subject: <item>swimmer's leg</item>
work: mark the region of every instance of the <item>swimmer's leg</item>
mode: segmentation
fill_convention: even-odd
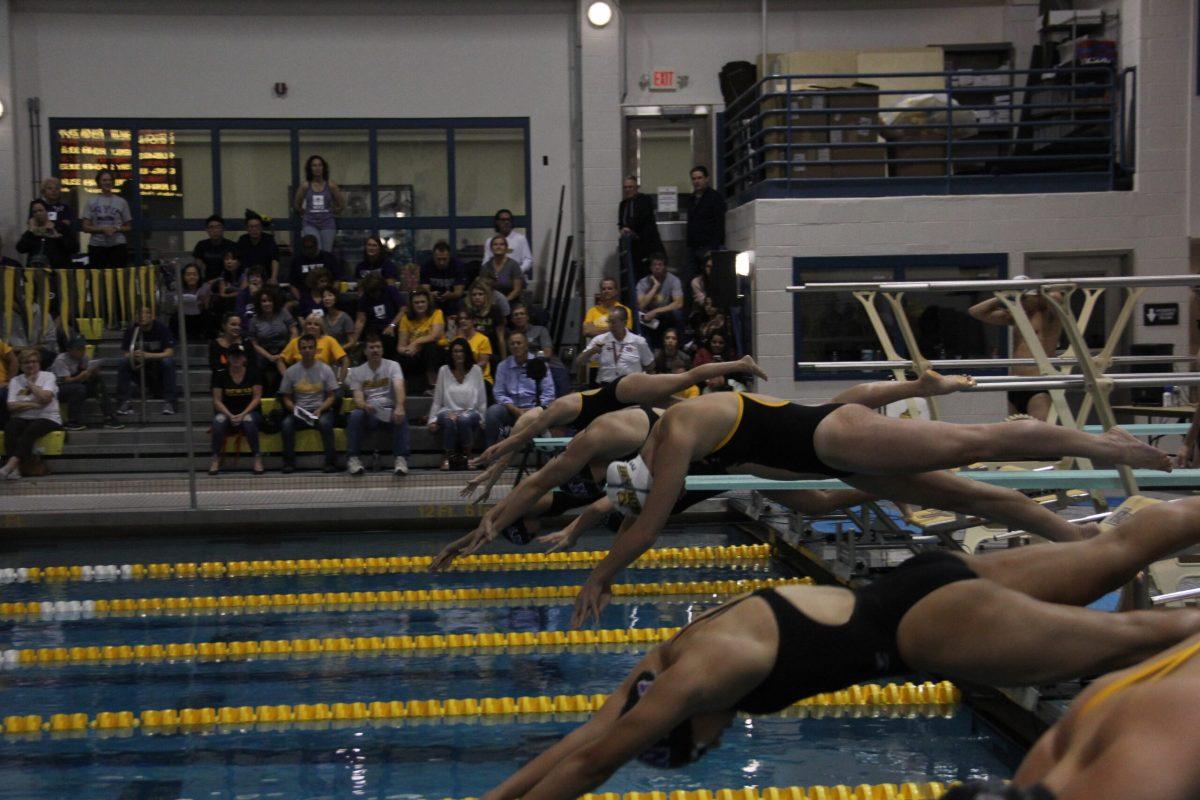
[[[975,462],[1016,458],[1055,458],[1073,456],[1138,467],[1170,471],[1171,461],[1166,453],[1141,441],[1117,427],[1102,434],[1092,434],[1031,420],[985,424],[961,424],[923,420],[903,420],[886,417],[858,405],[845,405],[828,414],[819,424],[814,435],[815,452],[825,463],[839,470],[870,475],[905,474],[946,469]]]
[[[1195,497],[1145,508],[1119,526],[1100,528],[1100,534],[1081,542],[1057,545],[1025,547],[968,558],[968,563],[980,576],[1014,590],[1045,601],[1074,605],[1085,605],[1129,582],[1147,565],[1200,542],[1200,498]]]
[[[725,362],[714,362],[694,367],[686,372],[657,374],[635,373],[626,376],[616,387],[617,399],[622,403],[647,405],[661,402],[691,386],[701,384],[712,378],[738,373],[751,373],[764,380],[768,377],[751,356],[747,355],[737,361]]]
[[[828,514],[840,509],[855,506],[878,498],[874,495],[863,491],[836,489],[834,490],[807,490],[765,491],[761,493],[768,498],[783,505],[793,511],[808,515],[819,515]]]
[[[1031,397],[1027,404],[1027,413],[1036,419],[1043,422],[1047,420],[1052,406],[1051,396],[1045,392],[1041,392]]]
[[[882,381],[862,383],[846,389],[832,398],[831,402],[862,405],[871,408],[880,408],[894,402],[911,398],[939,396],[953,393],[975,385],[975,380],[969,376],[944,376],[932,370],[928,370],[917,379],[912,381]]]
[[[902,657],[912,667],[961,679],[994,685],[1032,685],[1115,669],[1129,665],[1174,645],[1200,631],[1200,610],[1138,611],[1115,614],[1043,602],[988,580],[967,580],[944,586],[919,601],[903,618],[896,637]]]
[[[978,516],[1006,524],[1015,529],[1031,531],[1052,541],[1076,541],[1086,532],[1017,491],[973,481],[945,471],[900,476],[851,475],[842,479],[854,487],[887,499]],[[896,421],[901,425],[913,421]]]

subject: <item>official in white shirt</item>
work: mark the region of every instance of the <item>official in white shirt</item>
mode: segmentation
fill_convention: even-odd
[[[533,282],[533,258],[528,241],[524,234],[513,229],[513,213],[507,209],[501,209],[494,215],[494,229],[498,235],[504,236],[508,244],[509,256],[519,264],[527,286]],[[491,236],[483,247],[485,261],[491,252],[490,246]]]
[[[599,356],[599,368],[596,380],[602,385],[624,375],[643,372],[654,363],[654,356],[645,339],[627,329],[627,313],[624,307],[618,306],[608,314],[609,332],[594,337],[589,343],[587,348],[578,358],[578,363],[586,364],[594,356]]]

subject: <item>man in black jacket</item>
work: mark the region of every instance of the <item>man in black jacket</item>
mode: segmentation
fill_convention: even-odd
[[[618,226],[622,237],[629,237],[627,241],[632,257],[635,274],[638,281],[649,273],[648,258],[651,254],[664,250],[656,224],[654,202],[650,196],[640,193],[637,178],[631,174],[624,178],[622,191],[623,195],[618,211]]]
[[[724,248],[726,204],[721,195],[710,187],[709,170],[703,165],[697,165],[689,172],[694,192],[687,218],[686,241],[689,256],[683,268],[689,273],[681,276],[686,290],[694,275],[702,271],[707,254],[711,251]],[[689,290],[687,299],[691,301]]]

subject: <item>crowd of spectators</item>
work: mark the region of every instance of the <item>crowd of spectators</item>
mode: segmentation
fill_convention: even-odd
[[[712,260],[696,252],[697,266],[680,265],[683,280],[669,269],[655,225],[653,203],[628,177],[617,219],[639,280],[625,289],[635,309],[620,302],[619,280],[605,277],[582,323],[583,342],[575,376],[561,359],[544,310],[530,303],[533,255],[507,208],[497,212],[483,258],[471,264],[457,257],[448,242],[438,241],[420,266],[398,267],[382,238],[370,235],[353,267],[333,254],[337,215],[346,203],[323,158],[311,156],[292,202],[302,228],[295,253],[280,245],[262,216],[247,209],[243,236],[227,238],[225,220],[212,214],[179,277],[178,308],[141,306],[123,334],[115,365],[88,356],[88,341],[56,318],[57,304],[21,305],[22,291],[11,292],[11,332],[0,344],[0,423],[7,421],[5,476],[15,477],[32,441],[54,427],[84,431],[88,398],[96,400],[104,426],[119,429],[135,410],[134,395],[161,397],[161,414],[177,414],[176,349],[181,338],[208,344],[211,395],[212,474],[218,473],[232,442],[250,449],[252,473],[262,474],[261,434],[280,433],[284,472],[296,469],[296,434],[313,429],[320,440],[326,472],[340,469],[334,430],[346,428],[346,471],[362,475],[364,441],[375,432],[389,434],[395,475],[407,475],[410,450],[406,397],[423,394],[433,399],[423,423],[442,443],[442,469],[463,468],[478,445],[494,443],[522,415],[584,384],[597,385],[637,371],[685,371],[693,363],[734,358],[728,310],[716,307],[708,291]],[[105,169],[97,173],[97,189],[78,218],[53,178],[29,205],[28,227],[17,246],[35,272],[51,275],[79,252],[79,231],[89,233],[87,269],[127,266],[131,219],[127,202],[113,191],[113,175]],[[723,208],[702,167],[693,170],[693,208],[702,210],[695,234],[689,219],[688,242],[723,243]],[[727,389],[736,384],[721,381],[686,393]],[[115,394],[105,389],[102,372],[115,373]],[[35,280],[32,268],[20,280]]]

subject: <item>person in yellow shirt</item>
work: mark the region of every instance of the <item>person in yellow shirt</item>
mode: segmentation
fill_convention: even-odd
[[[18,371],[18,362],[14,351],[7,342],[0,340],[0,428],[7,420],[7,394],[9,381]]]
[[[486,335],[476,330],[473,318],[469,315],[465,314],[460,316],[456,333],[456,338],[463,338],[468,342],[474,355],[475,362],[480,368],[486,383],[491,384],[493,380],[490,364],[493,353],[490,341]]]
[[[601,282],[597,305],[593,306],[587,311],[583,324],[583,333],[587,340],[609,331],[608,320],[608,314],[617,307],[624,308],[627,314],[627,326],[629,330],[633,330],[633,315],[630,309],[617,301],[618,293],[616,280],[612,278],[604,278]]]
[[[328,334],[324,325],[324,318],[320,312],[314,312],[303,320],[304,335],[312,335],[317,339],[316,360],[331,366],[339,383],[344,383],[349,367],[349,357],[336,339]],[[300,361],[299,338],[293,338],[280,354],[285,366],[289,366]]]
[[[432,395],[438,371],[443,359],[443,352],[438,343],[445,331],[445,319],[442,311],[434,307],[430,293],[422,288],[410,293],[408,307],[400,319],[397,349],[401,366],[406,376],[423,375],[426,382],[426,394]]]

